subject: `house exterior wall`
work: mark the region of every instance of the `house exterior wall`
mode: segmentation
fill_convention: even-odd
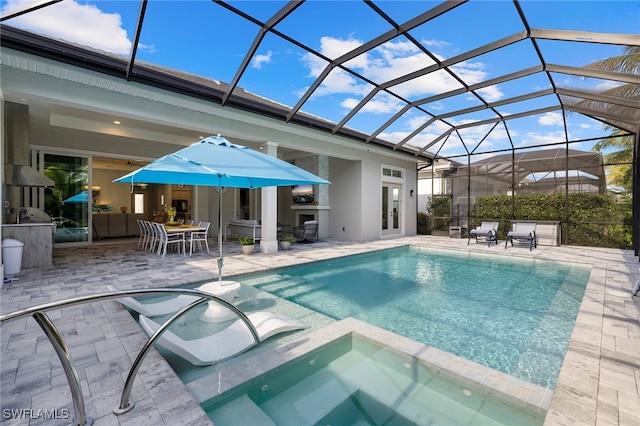
[[[363,239],[362,228],[363,205],[362,201],[364,197],[361,189],[362,183],[362,162],[336,158],[332,158],[330,162],[331,177],[330,196],[330,203],[331,209],[330,213],[329,234],[337,238],[357,241]]]
[[[260,115],[165,91],[4,48],[3,53],[16,60],[2,62],[2,86],[26,98],[39,99],[54,105],[48,113],[48,128],[32,128],[30,144],[32,148],[67,152],[71,154],[145,160],[149,161],[177,150],[197,140],[197,136],[187,139],[181,134],[171,134],[172,129],[187,129],[195,135],[221,134],[235,142],[255,147],[267,141],[277,143],[279,148],[302,155],[328,156],[328,180],[332,182],[328,190],[329,209],[325,213],[327,237],[366,240],[380,239],[381,164],[390,164],[405,170],[406,185],[403,190],[403,234],[415,233],[415,201],[407,195],[410,188],[416,188],[416,160],[410,156],[306,127],[298,126]],[[217,196],[211,188],[194,188],[192,204],[192,217],[212,222],[211,232],[217,232]],[[166,128],[166,133],[143,126],[115,126],[107,123],[97,131],[90,121],[106,114],[141,123],[150,122]],[[225,223],[235,217],[236,191],[228,191],[223,194],[223,214]],[[278,208],[291,225],[290,196],[286,189],[279,189]],[[167,193],[164,204],[170,203],[171,198]],[[287,161],[296,160],[281,155],[277,155]]]

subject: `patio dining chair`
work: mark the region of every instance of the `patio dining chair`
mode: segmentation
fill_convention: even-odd
[[[142,222],[146,230],[147,238],[143,247],[144,249],[148,249],[151,252],[155,251],[158,240],[155,227],[153,222],[146,220]]]
[[[182,251],[183,255],[186,255],[186,240],[184,232],[173,232],[169,234],[161,223],[154,223],[156,230],[157,234],[159,237],[157,255],[160,256],[161,254],[163,259],[167,252],[168,247],[175,245],[178,252]],[[182,247],[181,249],[180,244]]]
[[[139,234],[138,248],[143,248],[145,247],[148,236],[147,230],[142,220],[140,219],[136,219],[139,229]]]
[[[210,225],[210,222],[202,221],[199,226],[206,229],[203,231],[197,231],[191,232],[189,240],[190,246],[190,257],[193,253],[194,245],[197,243],[200,251],[202,251],[202,243],[204,242],[208,253],[210,253],[208,242],[208,233]]]

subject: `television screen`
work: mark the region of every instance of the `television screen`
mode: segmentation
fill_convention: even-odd
[[[292,186],[292,198],[294,204],[310,204],[314,202],[313,186],[309,184],[310,185],[298,185]]]

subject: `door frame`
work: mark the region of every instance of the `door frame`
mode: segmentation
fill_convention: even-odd
[[[405,232],[405,205],[404,188],[406,187],[405,180],[406,173],[404,168],[394,167],[395,166],[382,165],[381,170],[380,199],[379,204],[382,214],[382,209],[386,208],[387,217],[389,226],[383,230],[384,220],[383,214],[380,215],[380,220],[379,229],[381,238],[404,236]],[[389,196],[387,200],[386,206],[383,206],[383,194],[384,188],[389,188]],[[397,200],[394,199],[393,192],[397,188]],[[394,212],[394,203],[397,203],[397,210]],[[394,227],[394,221],[397,221],[397,227]],[[398,217],[394,220],[395,214]]]

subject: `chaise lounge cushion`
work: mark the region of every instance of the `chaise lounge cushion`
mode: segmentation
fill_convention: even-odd
[[[508,232],[505,242],[505,250],[507,247],[510,240],[513,247],[513,240],[524,240],[529,242],[530,252],[534,247],[537,248],[537,242],[536,231],[537,223],[515,223],[513,230]]]
[[[216,334],[192,340],[184,340],[169,330],[165,330],[157,341],[159,345],[175,353],[194,365],[210,365],[239,354],[245,351],[257,343],[243,320],[239,319],[229,326]],[[255,312],[247,316],[257,331],[260,343],[277,334],[306,328],[306,325],[288,316],[271,312]],[[142,315],[139,318],[141,327],[151,336],[161,325]]]
[[[126,307],[148,317],[154,317],[167,315],[176,312],[199,299],[199,296],[182,295],[178,295],[167,299],[162,300],[145,302],[131,297],[126,297],[118,298],[117,301]],[[107,286],[110,291],[116,291],[118,290],[111,286]]]
[[[490,247],[492,241],[497,243],[497,231],[499,226],[499,222],[482,222],[480,226],[476,228],[469,231],[469,235],[468,244],[473,236],[476,240],[476,244],[478,242],[478,238],[483,238],[487,240]]]

